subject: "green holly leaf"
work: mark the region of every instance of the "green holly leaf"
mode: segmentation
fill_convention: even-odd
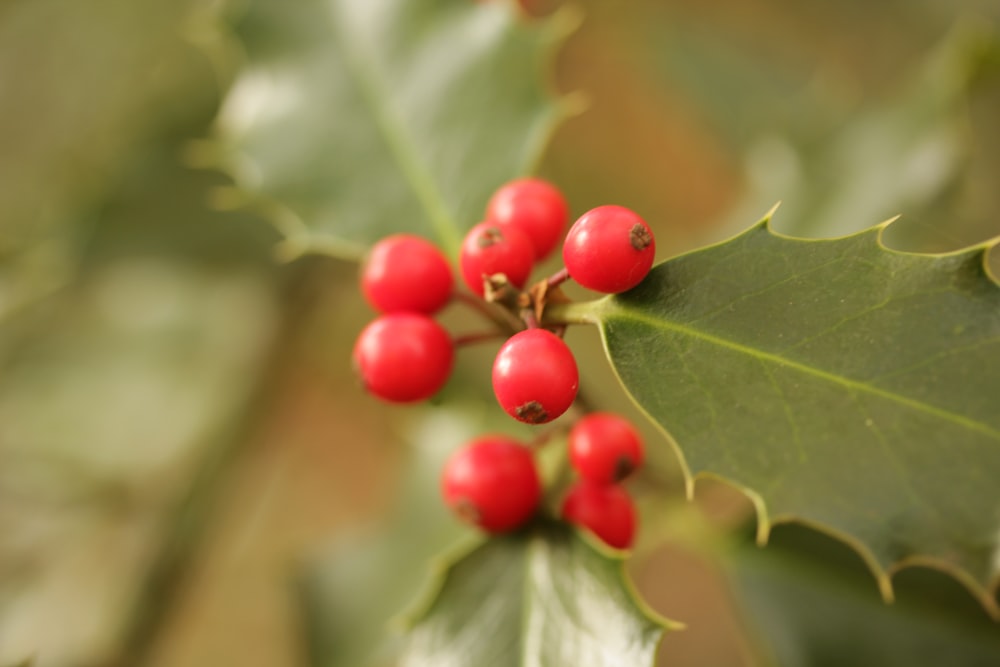
[[[664,631],[679,626],[656,617],[639,602],[624,579],[622,558],[610,552],[600,552],[563,524],[546,524],[526,533],[494,538],[485,542],[450,565],[436,599],[413,626],[401,666],[406,667],[512,666],[529,665],[540,667],[607,667],[652,665],[658,643]]]
[[[287,237],[290,254],[313,251],[354,258],[379,237],[402,230],[435,238],[455,256],[463,231],[479,221],[490,193],[504,181],[526,172],[536,159],[560,113],[541,87],[539,72],[553,43],[565,32],[565,21],[531,22],[520,20],[512,2],[479,3],[444,0],[390,0],[374,3],[351,0],[257,0],[237,26],[249,59],[218,117],[223,162],[249,196],[267,211]]]
[[[746,544],[729,555],[726,569],[733,580],[735,594],[757,641],[774,655],[774,664],[785,666],[836,667],[851,665],[890,667],[945,664],[966,667],[990,667],[1000,664],[1000,635],[996,625],[958,583],[941,573],[925,568],[913,568],[898,579],[896,603],[887,606],[878,598],[864,564],[845,546],[805,527],[785,526],[776,531],[766,550]]]
[[[830,40],[804,38],[796,42],[794,56],[777,59],[759,40],[760,26],[748,21],[737,36],[678,10],[660,9],[661,15],[636,27],[652,45],[653,62],[671,82],[676,82],[731,145],[742,154],[746,187],[742,199],[729,213],[723,226],[734,233],[744,228],[747,218],[780,199],[785,214],[776,226],[782,232],[810,238],[824,238],[857,232],[873,221],[901,213],[903,217],[886,240],[892,248],[943,252],[981,241],[999,232],[994,213],[1000,203],[1000,188],[981,193],[977,182],[992,180],[998,166],[997,97],[1000,87],[997,71],[1000,35],[990,22],[971,20],[967,9],[954,2],[928,13],[914,7],[831,5],[831,14],[799,13],[796,19],[798,34],[826,34],[833,15],[846,22],[857,22],[863,10],[867,29],[909,21],[908,28],[892,32],[898,48],[915,54],[903,66],[865,59],[848,64],[832,53]],[[840,85],[845,79],[881,93],[859,96],[853,87]],[[835,61],[846,69],[831,78],[822,64]],[[757,14],[757,23],[772,24],[779,17]],[[775,5],[764,11],[780,12],[782,21],[793,17]],[[833,39],[859,39],[846,30]]]
[[[635,401],[676,445],[688,473],[690,495],[695,476],[721,476],[743,489],[757,506],[761,541],[776,522],[798,521],[824,528],[854,545],[877,574],[884,595],[891,596],[890,574],[906,564],[929,563],[953,572],[996,614],[998,605],[988,590],[996,581],[1000,461],[1000,289],[983,264],[991,243],[944,255],[907,254],[886,249],[880,240],[886,224],[841,239],[808,241],[778,235],[769,228],[769,218],[734,239],[664,262],[635,290],[588,304],[572,305],[561,314],[598,323],[614,370]]]

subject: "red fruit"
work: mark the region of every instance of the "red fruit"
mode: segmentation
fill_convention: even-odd
[[[394,313],[381,316],[372,322],[361,332],[354,347],[353,356],[355,368],[367,391],[382,399],[392,402],[412,402],[429,398],[445,384],[452,368],[454,353],[452,340],[443,328],[427,316],[415,313]]]
[[[420,237],[407,234],[396,234],[383,239],[374,245],[366,259],[361,272],[361,289],[366,299],[374,309],[384,313],[408,311],[432,314],[439,310],[449,301],[453,286],[452,272],[447,260],[436,246]]]
[[[608,545],[617,549],[627,549],[633,544],[637,521],[634,505],[628,493],[621,487],[616,485],[608,486],[594,484],[582,479],[570,489],[563,502],[561,514],[567,522],[586,528]]]
[[[516,333],[510,337],[500,349],[493,365],[492,378],[495,395],[505,411],[519,421],[531,424],[545,423],[557,418],[569,408],[576,396],[579,380],[577,365],[571,351],[561,338],[544,329],[530,329]]]
[[[556,247],[561,239],[568,221],[569,211],[567,203],[561,192],[555,186],[541,179],[525,178],[512,181],[501,187],[491,198],[487,207],[487,219],[497,223],[505,228],[510,227],[516,228],[525,233],[533,243],[535,259],[539,261],[547,257]]]
[[[639,433],[629,420],[611,413],[592,413],[580,419],[572,428],[568,439],[570,462],[583,478],[597,484],[608,485],[622,481],[641,465],[644,457],[643,444]]]
[[[571,277],[586,288],[605,293],[620,293],[638,285],[650,271],[655,255],[655,239],[646,222],[631,210],[618,206],[601,206],[586,213],[575,222],[568,233],[563,248],[564,263]]]
[[[463,279],[469,289],[480,296],[485,294],[484,279],[495,274],[504,274],[509,282],[519,289],[523,287],[532,270],[534,261],[534,249],[531,241],[521,230],[510,227],[502,227],[495,222],[487,221],[478,224],[470,230],[464,239],[460,254],[459,264]]]
[[[517,441],[502,435],[485,435],[474,440],[453,454],[445,465],[441,481],[441,488],[446,504],[463,519],[491,533],[508,531],[517,528],[533,515],[541,497],[541,483],[531,451]]]

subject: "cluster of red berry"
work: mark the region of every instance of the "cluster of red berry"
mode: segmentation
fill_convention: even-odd
[[[591,413],[576,422],[568,435],[569,459],[579,476],[563,498],[560,514],[564,520],[586,528],[610,546],[624,550],[632,545],[636,529],[636,514],[631,498],[620,483],[643,462],[643,447],[640,435],[628,420],[612,413]],[[542,486],[533,455],[528,447],[514,439],[501,435],[487,435],[474,440],[455,453],[446,464],[442,478],[442,491],[446,502],[459,516],[489,532],[505,532],[521,526],[535,513],[542,497]]]
[[[568,221],[568,206],[559,189],[539,179],[519,179],[499,188],[488,204],[485,221],[474,226],[463,240],[459,260],[460,275],[469,290],[486,301],[507,309],[523,329],[515,331],[500,348],[492,369],[492,384],[499,404],[515,419],[530,424],[544,424],[564,414],[576,399],[579,377],[574,356],[562,338],[564,325],[547,326],[542,323],[546,302],[563,296],[557,286],[569,277],[588,289],[615,294],[635,287],[649,272],[655,255],[655,241],[647,224],[635,213],[620,206],[601,206],[582,215],[568,231],[562,246],[565,269],[524,292],[532,268],[556,249]],[[432,317],[455,295],[451,267],[438,248],[420,237],[398,233],[377,243],[363,265],[360,285],[367,301],[382,314],[361,332],[354,350],[354,365],[367,391],[387,401],[410,402],[429,398],[445,384],[453,366],[455,341]],[[570,432],[570,460],[582,479],[566,494],[561,513],[566,520],[587,527],[613,547],[627,548],[635,532],[635,514],[630,498],[618,484],[642,461],[642,444],[632,424],[614,415],[596,412],[579,420]],[[531,450],[506,436],[492,435],[478,438],[456,453],[446,466],[442,486],[446,501],[462,517],[491,533],[516,529],[535,513],[543,493]]]

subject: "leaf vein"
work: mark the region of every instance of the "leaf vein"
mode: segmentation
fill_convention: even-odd
[[[842,386],[851,390],[874,395],[953,423],[963,427],[983,434],[1000,442],[1000,430],[971,418],[918,400],[796,361],[782,357],[776,354],[757,349],[671,321],[651,317],[618,304],[617,308],[606,316],[628,319],[654,328],[666,330],[697,340],[743,354],[759,361],[793,369],[808,375]]]
[[[700,315],[691,321],[692,324],[703,321],[731,308],[736,304],[758,296],[763,295],[776,288],[794,281],[795,279],[804,277],[813,272],[818,271],[843,260],[844,258],[839,257],[815,266],[804,272],[796,273],[776,281],[758,290],[742,294],[737,298],[731,300],[713,310]]]
[[[798,450],[799,458],[799,463],[805,463],[807,457],[801,435],[800,427],[791,410],[789,402],[772,371],[762,360],[758,360],[775,391],[780,398],[784,414],[792,431],[793,440]]]
[[[975,341],[966,345],[952,347],[927,357],[911,365],[896,369],[891,372],[873,377],[872,380],[884,381],[913,371],[959,353],[966,352],[990,345],[1000,342],[1000,335],[996,335],[982,340]]]
[[[457,255],[458,242],[456,229],[443,198],[434,184],[432,177],[420,166],[419,153],[407,136],[405,125],[397,116],[390,105],[384,101],[390,98],[386,91],[388,87],[375,68],[368,64],[368,55],[356,38],[363,32],[342,24],[348,21],[333,8],[332,29],[337,37],[332,42],[344,59],[345,68],[352,76],[365,103],[371,111],[374,122],[379,128],[389,150],[396,158],[400,169],[407,183],[424,208],[434,230],[452,254]]]

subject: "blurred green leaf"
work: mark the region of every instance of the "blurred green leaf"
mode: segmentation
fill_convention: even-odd
[[[546,524],[525,533],[494,537],[449,565],[440,593],[411,630],[402,662],[403,667],[464,667],[468,665],[517,665],[597,667],[652,665],[660,636],[671,624],[653,617],[638,601],[624,579],[622,558],[600,552],[563,524]]]
[[[0,80],[4,102],[0,107],[0,237],[0,315],[17,310],[73,281],[91,221],[80,213],[104,199],[133,157],[145,150],[147,140],[174,124],[189,122],[211,111],[217,91],[213,72],[196,48],[180,35],[198,4],[195,0],[136,3],[129,0],[100,0],[86,5],[70,0],[36,0],[5,3],[0,14]]]
[[[394,0],[372,3],[349,0],[312,0],[293,4],[277,0],[256,0],[237,25],[249,58],[218,118],[226,165],[253,199],[266,198],[264,206],[289,240],[288,252],[316,251],[357,258],[367,245],[389,233],[403,230],[435,238],[455,256],[463,231],[480,220],[488,196],[501,183],[528,170],[540,152],[558,115],[539,82],[547,53],[559,36],[554,23],[520,22],[511,2],[474,3],[445,0]]]
[[[599,323],[609,357],[622,383],[642,409],[674,439],[691,475],[719,475],[743,487],[758,507],[760,535],[765,538],[772,522],[800,520],[826,528],[852,542],[878,573],[883,591],[889,591],[888,569],[906,561],[933,562],[955,574],[995,611],[995,602],[986,592],[996,579],[1000,464],[1000,372],[1000,286],[984,271],[985,245],[948,255],[916,255],[887,250],[880,242],[882,226],[839,240],[810,241],[778,236],[764,222],[729,241],[662,263],[635,290],[592,303],[567,307]]]
[[[925,8],[914,11],[907,5],[905,23],[891,39],[911,42],[915,57],[899,79],[881,83],[882,95],[864,94],[862,83],[870,74],[824,50],[838,47],[821,41],[796,44],[801,57],[777,59],[748,34],[727,37],[723,28],[678,16],[655,61],[690,94],[742,154],[748,189],[729,217],[728,231],[741,228],[745,219],[781,201],[787,217],[775,227],[784,233],[816,238],[837,236],[860,231],[872,221],[903,215],[886,240],[893,247],[911,250],[953,250],[1000,234],[994,212],[1000,205],[997,189],[983,185],[996,179],[995,147],[1000,139],[995,120],[1000,82],[1000,25],[952,6],[947,17]],[[928,22],[939,32],[942,17],[953,24],[933,48],[919,49]],[[822,32],[825,28],[798,16],[803,31]],[[980,120],[974,106],[986,100],[990,110]],[[900,8],[879,7],[890,16]],[[832,14],[849,13],[853,10],[839,7]],[[847,34],[832,40],[851,40]]]
[[[271,334],[275,313],[271,292],[253,271],[216,272],[161,260],[129,258],[94,267],[88,279],[7,321],[0,334],[0,631],[0,660],[18,659],[28,652],[55,665],[71,660],[100,662],[115,653],[118,630],[154,550],[165,515],[184,488],[205,447],[213,445],[217,432],[239,417],[255,384]],[[58,622],[60,618],[84,618],[88,623]]]
[[[1000,202],[994,197],[991,204],[965,186],[984,176],[974,157],[981,142],[990,140],[996,129],[986,124],[973,128],[968,114],[970,98],[987,90],[980,72],[1000,53],[1000,32],[978,24],[959,22],[946,39],[915,68],[905,86],[881,105],[862,110],[809,145],[798,145],[774,133],[761,137],[748,152],[747,169],[752,189],[739,213],[764,209],[780,199],[790,222],[777,227],[783,232],[816,238],[831,237],[859,231],[869,222],[904,214],[891,233],[892,246],[908,249],[953,250],[1000,234],[993,212]]]
[[[305,616],[305,626],[312,666],[320,667],[378,665],[388,664],[398,649],[396,636],[391,632],[390,620],[415,602],[422,594],[432,557],[469,532],[448,513],[437,492],[439,476],[445,459],[458,446],[481,430],[478,421],[450,408],[439,408],[418,419],[406,438],[410,441],[409,461],[396,498],[396,507],[389,524],[379,530],[353,531],[337,540],[322,557],[311,559],[299,578],[299,597]]]
[[[898,577],[896,602],[886,605],[871,587],[871,578],[863,563],[844,546],[827,537],[802,527],[788,525],[776,531],[772,541],[765,550],[748,545],[733,555],[728,566],[741,605],[760,642],[768,648],[781,667],[910,667],[952,665],[967,667],[989,667],[1000,664],[1000,631],[968,593],[941,573],[921,568],[910,569]]]

